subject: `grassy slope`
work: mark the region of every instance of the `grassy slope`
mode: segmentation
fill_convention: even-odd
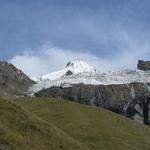
[[[1,98],[0,99],[0,150],[69,150],[84,149],[79,143],[75,142],[72,138],[68,137],[65,133],[52,124],[42,120],[35,116],[25,111],[15,104],[12,103]]]
[[[21,101],[19,100],[16,101],[19,105],[24,107],[43,119],[49,122],[54,122],[57,126],[63,130],[69,135],[80,142],[86,144],[90,149],[95,150],[101,150],[99,149],[106,150],[150,150],[150,127],[145,126],[137,123],[131,120],[118,115],[108,111],[101,109],[94,108],[66,101],[58,100],[53,100],[36,98],[36,99],[32,98],[28,98],[28,100],[22,99]]]

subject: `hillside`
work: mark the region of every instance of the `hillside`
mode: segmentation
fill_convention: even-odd
[[[48,123],[44,121],[25,111],[15,104],[12,103],[1,98],[0,99],[0,150],[78,150],[86,149],[77,142],[73,140],[73,139],[69,137],[63,132],[51,123],[51,121]]]
[[[150,133],[150,128],[147,126],[138,123],[109,111],[97,108],[79,104],[67,101],[53,99],[39,98],[24,98],[14,101],[18,104],[26,109],[27,109],[35,114],[39,117],[48,122],[54,122],[57,126],[63,130],[70,136],[76,140],[88,146],[92,150],[146,150],[150,150],[150,139],[149,141]]]
[[[149,101],[146,100],[150,98],[148,98],[150,94],[150,84],[142,83],[133,83],[129,84],[111,85],[87,85],[81,84],[75,85],[71,87],[66,88],[58,87],[53,87],[46,89],[44,89],[35,94],[36,97],[38,97],[59,98],[77,102],[83,104],[90,105],[110,110],[112,111],[128,117],[137,121],[145,123],[145,118],[147,118],[148,122],[147,124],[150,124],[150,111],[149,111],[145,114],[143,113],[150,105]],[[147,101],[146,107],[144,107],[144,103]]]

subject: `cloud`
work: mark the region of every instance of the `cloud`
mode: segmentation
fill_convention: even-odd
[[[44,75],[53,71],[56,71],[60,69],[63,69],[67,63],[68,62],[74,60],[81,60],[85,61],[96,68],[98,70],[104,72],[110,70],[118,69],[122,67],[132,68],[136,69],[137,60],[140,59],[149,53],[147,47],[145,48],[141,51],[137,51],[137,49],[134,49],[136,50],[131,52],[129,51],[125,51],[127,52],[120,53],[115,57],[111,59],[103,59],[93,54],[85,52],[86,51],[73,51],[54,47],[50,48],[43,48],[35,53],[36,52],[27,52],[21,55],[17,55],[8,61],[10,62],[20,69],[24,71],[25,73],[31,77],[34,76]]]
[[[11,2],[7,0],[4,1],[0,0],[0,20],[1,24],[0,29],[0,51],[1,53],[0,58],[7,59],[18,53],[20,53],[27,47],[31,48],[34,51],[47,41],[51,41],[55,45],[64,49],[79,50],[83,49],[89,51],[93,54],[94,53],[100,57],[109,57],[110,55],[113,57],[119,52],[124,50],[128,45],[127,37],[123,34],[124,30],[130,34],[134,40],[139,40],[135,43],[140,43],[139,41],[145,42],[149,43],[150,36],[149,23],[149,6],[150,2],[137,0],[122,0],[124,1],[114,0],[109,1],[103,0],[91,0],[84,1],[78,0],[74,1],[66,0],[60,0],[59,2],[51,0],[36,1],[32,0],[28,1],[19,1]]]

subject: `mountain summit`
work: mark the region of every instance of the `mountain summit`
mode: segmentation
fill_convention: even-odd
[[[91,66],[85,62],[80,60],[79,61],[75,60],[76,61],[71,61],[67,63],[66,68],[68,68],[68,70],[72,71],[74,74],[86,72],[92,72],[90,73],[96,72],[95,68]]]
[[[58,79],[62,77],[74,75],[78,74],[87,73],[95,73],[96,71],[96,69],[92,66],[91,66],[85,62],[80,60],[74,60],[76,61],[72,61],[68,62],[65,68],[59,71],[53,72],[49,74],[42,76],[33,78],[33,80],[40,82],[41,81],[50,80],[52,81]]]

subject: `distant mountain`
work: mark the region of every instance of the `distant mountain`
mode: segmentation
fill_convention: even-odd
[[[35,83],[34,81],[33,81],[26,75],[20,70],[15,67],[15,66],[10,63],[4,61],[0,61],[0,96],[13,96],[26,95],[26,93],[29,87]]]
[[[68,62],[65,68],[59,71],[54,72],[46,75],[37,77],[33,77],[33,81],[34,80],[38,82],[50,80],[52,80],[50,81],[58,79],[62,77],[69,76],[82,73],[94,73],[96,72],[95,68],[91,66],[85,62],[80,60],[79,61],[77,60],[73,61]]]

